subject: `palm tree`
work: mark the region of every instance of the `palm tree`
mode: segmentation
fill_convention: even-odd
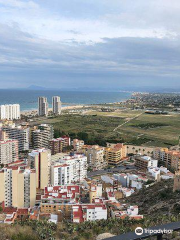
[[[143,154],[144,156],[145,149],[143,149]]]
[[[127,155],[128,153],[129,145],[128,147],[127,145]]]
[[[133,147],[132,149],[133,151],[133,155],[134,153],[135,147]]]

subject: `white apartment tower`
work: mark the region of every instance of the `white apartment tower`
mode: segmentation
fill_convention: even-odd
[[[58,96],[53,96],[52,100],[52,104],[53,114],[58,115],[62,114],[61,113],[61,104],[60,97]]]
[[[57,164],[59,165],[51,166],[51,184],[55,186],[61,185],[65,185],[70,184],[72,183],[74,179],[73,178],[73,165],[71,164],[67,165],[69,164]]]
[[[5,119],[9,120],[20,119],[20,105],[18,104],[10,104],[8,105],[1,105],[0,108],[0,119]]]
[[[38,100],[38,115],[41,116],[48,116],[48,102],[46,97],[39,97]]]
[[[74,182],[82,182],[87,176],[87,157],[82,154],[76,154],[72,155],[66,155],[63,157],[59,159],[59,163],[62,164],[64,164],[64,168],[61,166],[59,171],[61,171],[60,175],[59,172],[55,170],[54,171],[54,177],[56,178],[60,178],[56,181],[61,181],[62,173],[63,175],[64,180],[64,184],[67,182],[71,181]]]
[[[0,164],[7,165],[5,164],[9,164],[9,163],[18,161],[18,141],[16,140],[11,140],[7,139],[9,140],[0,140]]]

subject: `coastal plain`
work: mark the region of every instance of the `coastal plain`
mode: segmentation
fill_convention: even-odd
[[[121,110],[119,109],[112,112],[104,112],[93,106],[90,108],[82,108],[78,110],[76,108],[75,112],[70,111],[68,112],[63,112],[62,116],[55,117],[36,119],[36,123],[48,123],[53,124],[56,133],[63,133],[77,136],[78,133],[88,133],[88,142],[94,144],[102,143],[103,146],[107,141],[119,142],[123,142],[129,144],[148,146],[166,147],[170,147],[178,144],[180,133],[180,114],[177,112],[170,112],[169,114],[165,115],[146,114],[143,110],[139,110],[125,109]]]

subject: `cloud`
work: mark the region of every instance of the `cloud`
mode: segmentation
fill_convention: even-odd
[[[10,0],[4,1],[0,0],[0,79],[1,85],[4,84],[4,79],[7,79],[6,85],[14,79],[17,85],[27,85],[33,81],[43,82],[45,78],[48,85],[55,85],[59,82],[74,85],[95,84],[98,86],[107,85],[120,86],[123,84],[157,84],[157,78],[161,83],[164,78],[167,86],[173,83],[168,80],[173,78],[176,83],[180,76],[180,69],[179,65],[180,59],[179,15],[180,5],[179,1],[173,0],[173,5],[167,0],[138,0],[135,2],[131,0],[112,0],[111,3],[107,0],[92,0],[88,1],[76,0],[52,0],[42,1],[38,0],[30,1]]]
[[[15,8],[22,9],[36,9],[38,8],[38,4],[37,4],[33,1],[29,1],[13,0],[0,0],[0,5],[4,6],[5,7]]]

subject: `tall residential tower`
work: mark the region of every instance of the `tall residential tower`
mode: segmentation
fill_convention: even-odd
[[[52,104],[53,114],[58,115],[62,114],[61,113],[61,104],[60,97],[58,96],[53,96],[52,100]]]
[[[38,115],[41,116],[48,116],[48,105],[47,98],[45,97],[39,97],[38,100]]]

